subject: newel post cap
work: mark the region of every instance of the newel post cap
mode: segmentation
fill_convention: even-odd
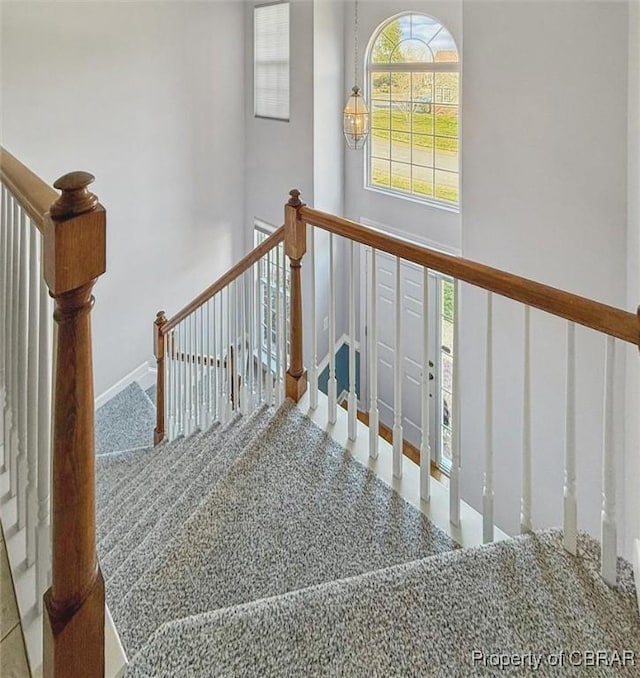
[[[50,207],[44,218],[44,277],[51,292],[55,297],[95,281],[106,269],[106,216],[104,208],[100,205],[97,197],[86,189],[94,180],[94,176],[87,172],[76,171],[62,176],[54,183],[54,187],[61,190],[61,195]]]
[[[301,207],[303,203],[300,199],[300,191],[297,189],[292,189],[289,193],[290,197],[287,204],[292,207]]]
[[[61,219],[85,213],[94,210],[98,204],[98,197],[86,189],[96,179],[93,175],[87,172],[81,171],[75,171],[64,175],[55,181],[54,187],[62,192],[57,201],[51,205],[50,210],[51,216],[56,219]]]

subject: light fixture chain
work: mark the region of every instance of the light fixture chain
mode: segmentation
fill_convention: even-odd
[[[354,82],[355,86],[358,86],[358,22],[358,0],[355,0],[354,17],[354,32],[355,54],[355,67],[354,65],[355,75]]]

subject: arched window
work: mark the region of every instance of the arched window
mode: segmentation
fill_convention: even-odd
[[[390,19],[379,27],[371,39],[367,55],[367,96],[370,103],[371,128],[368,146],[367,183],[369,187],[435,204],[458,207],[459,201],[459,124],[460,68],[458,51],[451,33],[436,19],[423,14],[405,13]]]

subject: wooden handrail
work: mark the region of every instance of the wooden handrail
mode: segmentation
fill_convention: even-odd
[[[241,275],[271,250],[284,240],[284,224],[252,250],[235,265],[224,274],[215,282],[171,318],[165,321],[159,328],[162,334],[166,334],[201,306]]]
[[[640,323],[638,315],[507,272],[466,259],[438,252],[372,229],[350,220],[338,217],[303,205],[299,210],[299,218],[312,225],[414,263],[453,277],[476,286],[633,344],[640,346]]]
[[[0,178],[5,185],[22,206],[38,229],[42,232],[44,227],[44,216],[51,206],[60,196],[57,192],[25,166],[4,148],[0,146]]]

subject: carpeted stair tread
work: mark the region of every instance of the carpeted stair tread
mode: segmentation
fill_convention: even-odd
[[[148,464],[133,478],[124,486],[119,486],[116,492],[111,495],[109,500],[97,513],[98,540],[102,540],[117,523],[123,519],[130,520],[131,512],[143,497],[163,483],[167,482],[170,470],[183,463],[193,449],[195,438],[203,433],[199,431],[192,436],[177,441],[171,445],[167,445],[167,451],[161,451],[154,463]]]
[[[185,482],[184,487],[172,506],[132,551],[124,557],[115,570],[109,574],[107,581],[107,593],[110,610],[119,629],[120,610],[126,615],[133,614],[126,601],[127,592],[162,555],[180,533],[184,524],[199,507],[208,494],[215,491],[217,484],[253,437],[258,436],[267,425],[273,415],[273,410],[263,406],[248,417],[243,417],[233,426],[229,428],[230,434],[218,454],[214,455],[208,465],[195,476]]]
[[[452,540],[339,446],[289,402],[278,411],[261,437],[248,446],[215,490],[185,525],[165,555],[141,577],[133,578],[116,611],[112,610],[127,652],[135,652],[157,628],[166,621],[359,574],[398,563],[410,561],[454,548]]]
[[[221,676],[413,676],[470,677],[497,675],[586,676],[637,676],[637,665],[591,668],[569,664],[569,653],[590,650],[629,651],[640,657],[640,628],[631,565],[619,560],[619,585],[611,590],[599,576],[599,545],[591,538],[580,534],[578,558],[563,550],[560,530],[532,534],[471,549],[459,550],[274,597],[166,623],[152,637],[130,663],[126,678]],[[539,671],[514,666],[500,670],[473,661],[474,653],[542,657]],[[562,666],[552,666],[549,659],[564,650],[566,654]]]
[[[114,451],[131,449],[153,445],[153,433],[155,422],[155,407],[137,382],[130,384],[113,398],[96,410],[95,421],[96,443],[96,454],[100,455]]]
[[[188,443],[187,439],[179,438],[170,444],[165,442],[157,446],[139,450],[126,451],[111,455],[104,455],[96,458],[97,520],[99,526],[105,516],[111,515],[112,507],[121,504],[131,492],[144,482],[149,473],[153,473],[156,467],[165,463],[168,458],[176,458],[184,452]]]
[[[164,481],[156,486],[150,486],[148,490],[128,505],[126,515],[110,529],[99,542],[98,547],[103,571],[107,576],[112,568],[123,559],[121,554],[128,554],[173,505],[181,493],[185,483],[200,472],[220,450],[226,439],[225,434],[218,434],[217,427],[194,437],[190,447],[186,454],[182,456],[178,462],[166,468]],[[131,521],[131,515],[135,515],[137,520]]]

